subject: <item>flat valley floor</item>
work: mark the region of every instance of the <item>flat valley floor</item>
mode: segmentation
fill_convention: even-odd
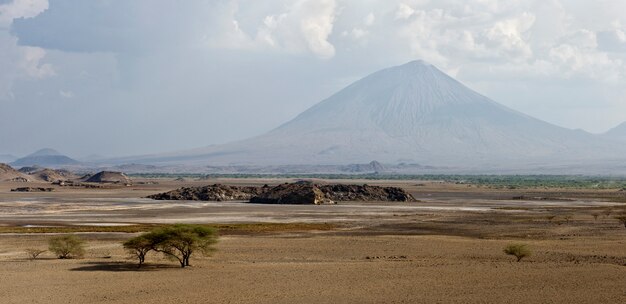
[[[48,193],[16,193],[9,190],[21,184],[0,184],[0,303],[626,303],[626,228],[614,218],[626,211],[625,194],[616,190],[502,189],[436,182],[394,181],[342,181],[338,182],[401,186],[420,200],[412,203],[350,202],[319,206],[256,205],[238,202],[151,201],[144,196],[181,187],[216,183],[256,185],[281,183],[288,180],[258,179],[230,179],[195,181],[178,181],[155,179],[130,187],[113,187],[104,189],[60,188]],[[145,267],[138,269],[121,247],[121,241],[136,235],[131,228],[164,223],[215,223],[220,229],[221,236],[215,253],[211,257],[192,256],[192,267],[180,269],[175,262],[150,253]],[[47,248],[47,238],[62,232],[76,233],[87,241],[87,254],[83,259],[59,260],[47,252],[36,260],[26,259],[26,248]],[[532,255],[519,262],[503,253],[503,248],[510,243],[524,243],[532,250]]]

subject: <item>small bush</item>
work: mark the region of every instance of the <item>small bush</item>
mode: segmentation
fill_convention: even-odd
[[[523,244],[510,244],[505,247],[503,251],[505,254],[514,256],[517,258],[517,262],[520,262],[523,258],[531,255],[531,252],[527,245]]]
[[[60,259],[79,258],[83,256],[85,252],[85,242],[81,239],[74,235],[67,235],[51,238],[49,241],[49,250],[55,254]]]
[[[593,216],[594,220],[597,220],[600,215],[600,213],[596,212],[592,213],[591,212],[591,216]]]
[[[34,260],[38,258],[42,253],[46,252],[46,250],[36,249],[26,249],[25,251],[27,255],[30,260]]]

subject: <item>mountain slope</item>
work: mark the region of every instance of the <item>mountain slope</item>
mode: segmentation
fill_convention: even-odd
[[[221,164],[260,165],[365,163],[375,160],[385,163],[412,162],[433,165],[458,166],[490,164],[509,166],[540,162],[588,160],[612,157],[615,150],[624,150],[622,147],[585,132],[565,129],[531,117],[505,107],[473,91],[424,61],[414,61],[409,63],[376,72],[354,83],[304,112],[292,120],[264,135],[243,141],[184,152],[143,158],[137,162],[167,164]]]
[[[6,164],[2,163],[0,163],[0,182],[11,181],[31,181],[32,179],[26,175],[14,169],[10,166]]]
[[[11,165],[16,167],[27,166],[34,166],[34,165],[46,167],[56,167],[61,166],[74,165],[79,164],[79,162],[64,155],[52,149],[46,148],[37,151],[33,153],[22,158],[18,159],[11,163]]]
[[[626,140],[626,122],[623,123],[613,128],[605,133],[604,134],[606,137],[618,139],[622,140]]]

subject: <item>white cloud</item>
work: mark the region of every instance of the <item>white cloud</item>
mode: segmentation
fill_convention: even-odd
[[[397,19],[407,19],[412,16],[415,12],[415,10],[410,6],[404,3],[400,3],[397,8],[395,15],[396,20]]]
[[[586,29],[580,29],[568,35],[564,35],[560,42],[573,45],[583,48],[588,49],[594,49],[598,47],[597,38],[596,33],[590,30]]]
[[[496,22],[493,26],[485,31],[484,34],[487,46],[494,48],[497,53],[507,53],[507,57],[516,61],[532,56],[532,50],[524,34],[530,29],[535,21],[534,15],[524,12],[517,16]]]
[[[0,5],[0,27],[4,27],[8,26],[12,23],[14,19],[21,18],[31,18],[36,16],[47,9],[48,9],[48,0],[14,0],[8,3]]]
[[[19,46],[17,38],[11,35],[6,28],[10,27],[14,19],[21,18],[31,18],[36,16],[48,8],[48,0],[16,0],[14,1],[0,5],[0,65],[2,68],[0,71],[0,100],[6,98],[12,98],[13,95],[11,91],[14,82],[19,79],[41,79],[55,74],[53,67],[49,64],[41,62],[46,54],[45,50],[39,47]]]
[[[365,26],[369,26],[373,25],[376,19],[374,14],[371,11],[365,18],[364,22]]]
[[[610,52],[626,52],[626,28],[622,28],[621,22],[616,21],[612,23],[612,27],[613,28],[598,32],[598,42],[601,49]]]
[[[617,83],[624,78],[623,63],[621,60],[613,60],[605,53],[596,51],[592,49],[566,44],[561,44],[551,49],[549,53],[552,60],[556,65],[560,67],[559,71],[564,77],[569,78],[578,76]]]
[[[45,57],[46,53],[44,49],[37,47],[33,47],[25,46],[19,48],[21,55],[17,63],[19,68],[23,71],[26,76],[33,78],[43,78],[55,75],[55,72],[51,65],[52,64],[42,64],[41,60]]]
[[[256,50],[274,50],[295,53],[309,52],[322,59],[332,58],[335,54],[335,47],[329,40],[333,28],[336,15],[336,0],[301,0],[294,2],[290,2],[284,10],[280,12],[264,16],[256,32],[252,31],[244,32],[240,27],[236,15],[240,8],[232,1],[226,16],[222,16],[222,22],[219,26],[222,30],[212,36],[209,46],[215,48],[226,48]]]
[[[625,66],[626,34],[620,22],[605,20],[590,24],[586,24],[588,9],[579,7],[571,8],[571,3],[558,0],[541,1],[535,0],[528,1],[510,0],[506,1],[484,0],[472,0],[461,2],[448,0],[424,2],[411,2],[399,0],[386,21],[387,26],[377,31],[369,30],[369,39],[376,39],[376,35],[386,35],[396,32],[394,47],[408,46],[413,56],[430,61],[446,71],[459,71],[464,75],[471,75],[462,69],[490,71],[489,81],[504,81],[515,78],[539,76],[543,79],[561,80],[574,78],[596,80],[626,81]],[[479,80],[479,75],[471,79]]]
[[[336,4],[334,0],[310,0],[302,2],[297,12],[302,18],[300,21],[300,28],[310,50],[321,58],[329,58],[335,56],[335,47],[327,40],[333,29],[333,24],[335,16],[335,10]]]

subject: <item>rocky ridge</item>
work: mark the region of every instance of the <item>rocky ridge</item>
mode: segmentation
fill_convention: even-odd
[[[333,204],[339,201],[385,201],[408,202],[416,201],[411,194],[398,187],[384,187],[364,185],[349,185],[337,184],[321,185],[305,182],[286,183],[271,187],[267,185],[262,187],[244,186],[231,186],[218,184],[200,187],[185,187],[168,192],[152,195],[147,197],[158,200],[190,200],[213,201],[234,201],[249,200],[250,203],[273,204]]]
[[[26,175],[16,170],[10,166],[6,164],[2,163],[0,163],[0,181],[7,181],[26,182],[30,181],[30,178]]]
[[[76,177],[74,174],[66,170],[58,169],[60,170],[49,169],[45,168],[28,174],[38,180],[50,182],[63,181],[75,179]]]
[[[155,194],[147,197],[157,200],[186,200],[209,201],[232,201],[249,200],[253,197],[262,193],[267,188],[259,187],[233,186],[218,184],[199,187],[185,187],[164,193]]]

